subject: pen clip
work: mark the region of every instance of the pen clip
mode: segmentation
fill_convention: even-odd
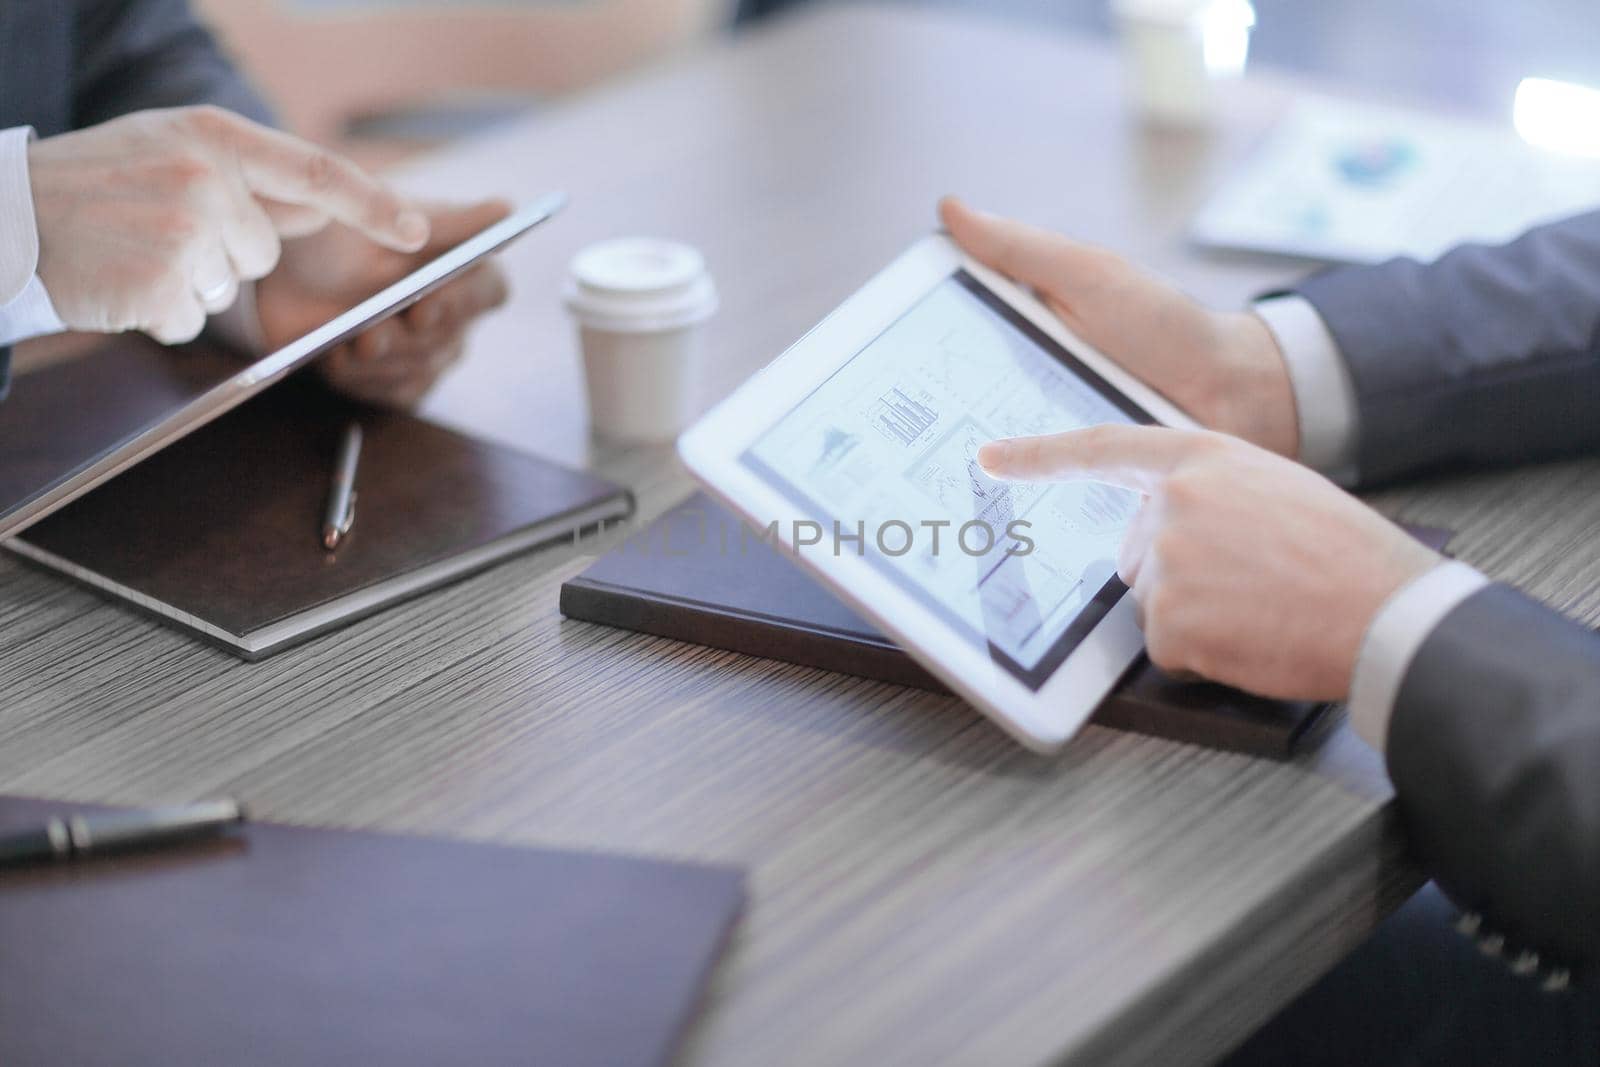
[[[338,534],[342,537],[349,533],[354,524],[356,503],[358,496],[357,492],[351,491],[344,510],[337,525]]]

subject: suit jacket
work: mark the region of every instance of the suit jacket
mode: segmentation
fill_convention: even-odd
[[[1600,966],[1600,637],[1506,587],[1491,585],[1460,604],[1430,635],[1407,670],[1390,723],[1386,756],[1403,818],[1420,857],[1445,891],[1462,907],[1481,914],[1509,952],[1526,950],[1591,980]],[[1443,465],[1531,460],[1600,449],[1600,216],[1599,212],[1540,228],[1502,247],[1462,246],[1429,266],[1402,259],[1376,267],[1335,270],[1307,280],[1297,290],[1320,312],[1348,364],[1359,405],[1359,471],[1364,481],[1388,480]]]
[[[261,121],[270,121],[269,111],[191,12],[186,0],[0,0],[0,129],[31,124],[42,137],[92,125],[138,110],[205,103],[217,104]],[[9,366],[9,351],[0,346],[0,398],[4,395]]]

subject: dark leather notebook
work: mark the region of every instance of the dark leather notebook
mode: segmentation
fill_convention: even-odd
[[[614,545],[582,574],[562,585],[559,609],[569,617],[940,692],[946,688],[887,637],[807,575],[785,555],[753,537],[741,537],[738,519],[699,493],[627,541]],[[1327,705],[1264,699],[1216,684],[1175,680],[1141,656],[1095,713],[1093,721],[1106,726],[1277,758],[1289,757]],[[1441,549],[1448,536],[1444,531],[1417,529],[1418,537]]]
[[[9,547],[36,563],[55,569],[253,660],[525,550],[628,515],[634,506],[627,491],[595,477],[468,437],[409,415],[351,405],[304,375],[284,383],[152,457],[23,532]],[[144,344],[127,344],[19,379],[13,400],[0,408],[0,480],[49,453],[51,441],[76,432],[74,421],[162,403],[179,382],[211,380],[208,363],[228,356],[204,351],[170,352]],[[362,425],[365,439],[356,480],[356,523],[336,553],[325,552],[319,540],[340,434],[351,419]]]
[[[639,1067],[668,1063],[744,902],[743,876],[738,870],[625,857],[253,823],[234,837],[144,853],[0,870],[0,1064],[147,1067],[182,1065],[538,1065]],[[0,796],[0,831],[38,825],[64,805]]]

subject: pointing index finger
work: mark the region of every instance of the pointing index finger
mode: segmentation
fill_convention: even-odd
[[[251,123],[241,123],[228,141],[247,186],[258,196],[318,210],[357,229],[378,243],[401,252],[415,252],[427,242],[429,227],[426,217],[385,185],[344,157],[291,136]]]
[[[1177,464],[1206,442],[1206,434],[1161,427],[1107,424],[1058,434],[989,442],[980,448],[977,459],[985,471],[998,479],[1035,481],[1094,480],[1148,494],[1155,493]]]

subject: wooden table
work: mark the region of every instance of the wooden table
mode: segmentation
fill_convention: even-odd
[[[1420,878],[1401,853],[1381,763],[1339,724],[1301,761],[1280,764],[1091,727],[1056,759],[1032,757],[955,700],[561,620],[556,590],[585,560],[560,548],[525,558],[258,665],[246,665],[52,578],[0,560],[0,790],[131,804],[237,793],[266,818],[697,858],[741,864],[751,871],[753,902],[684,1052],[685,1063],[1203,1063],[1230,1047],[1358,941]],[[1208,137],[1149,133],[1126,118],[1113,57],[1098,45],[943,17],[840,11],[804,17],[605,91],[417,168],[405,180],[433,196],[571,190],[570,211],[507,255],[517,299],[478,334],[470,358],[427,405],[437,417],[630,482],[653,515],[690,489],[668,451],[590,449],[576,352],[558,301],[564,262],[586,241],[643,232],[691,240],[703,249],[723,288],[705,400],[723,395],[932,224],[934,197],[948,190],[1128,251],[1209,301],[1233,302],[1298,272],[1290,262],[1193,254],[1179,236],[1196,201],[1282,109],[1290,88],[1262,79],[1234,98],[1225,127]],[[1578,463],[1454,480],[1385,495],[1379,504],[1407,518],[1457,527],[1460,555],[1586,617],[1600,612],[1600,556],[1587,532],[1600,522],[1600,465]]]

